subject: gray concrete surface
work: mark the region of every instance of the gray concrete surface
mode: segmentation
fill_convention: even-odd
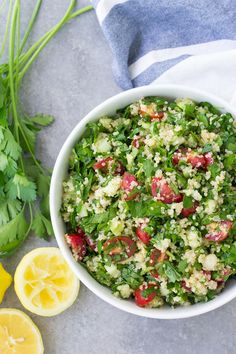
[[[29,314],[38,326],[42,334],[45,347],[45,354],[167,354],[227,354],[236,352],[236,337],[235,333],[236,323],[236,300],[211,313],[190,319],[168,321],[140,318],[123,312],[107,304],[98,298],[82,284],[79,298],[71,308],[59,316],[52,318],[45,318]],[[54,125],[41,133],[38,143],[38,153],[47,165],[52,167],[62,144],[71,130],[82,117],[92,108],[107,98],[119,92],[119,88],[114,83],[111,70],[111,54],[100,29],[94,12],[90,12],[69,24],[57,35],[44,51],[25,78],[22,89],[22,105],[27,112],[32,113],[40,112],[53,114],[56,119]],[[66,8],[68,1],[64,0],[44,0],[40,16],[32,38],[32,42],[58,20]],[[17,264],[24,254],[36,247],[49,245],[45,242],[36,238],[32,235],[18,252],[10,258],[4,261],[5,266],[13,274]],[[1,307],[22,308],[11,286]],[[22,22],[25,24],[35,1],[25,0],[21,2],[23,6]],[[0,19],[0,36],[3,31],[5,25]],[[85,5],[88,1],[79,1],[80,5]],[[56,245],[55,240],[51,240],[50,245]]]

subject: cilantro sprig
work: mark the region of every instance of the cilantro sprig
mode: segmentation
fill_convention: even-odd
[[[30,20],[23,36],[20,31],[21,0],[9,0],[9,5],[4,36],[0,45],[0,62],[7,46],[8,46],[8,63],[0,63],[0,257],[8,256],[21,245],[32,229],[40,237],[46,238],[52,234],[48,201],[50,181],[50,170],[44,167],[41,162],[37,159],[35,147],[38,133],[42,128],[46,127],[53,122],[53,117],[49,115],[38,114],[30,118],[20,107],[18,95],[22,79],[32,64],[46,45],[68,21],[92,9],[91,5],[75,11],[76,0],[71,0],[68,8],[62,19],[50,30],[46,33],[35,43],[25,51],[27,43],[41,6],[42,0],[37,1]]]

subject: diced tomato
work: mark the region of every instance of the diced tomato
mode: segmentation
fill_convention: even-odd
[[[151,270],[150,272],[151,276],[158,280],[159,278],[159,272],[158,274],[157,270]]]
[[[125,198],[126,200],[130,200],[135,199],[135,198],[138,194],[138,192],[133,192],[132,194],[133,189],[137,187],[139,184],[134,175],[131,174],[127,172],[125,172],[123,176],[122,182],[121,183],[121,187],[125,192]]]
[[[116,164],[117,165],[114,171],[114,174],[117,175],[123,175],[125,171],[125,167],[123,165],[120,161],[117,161]]]
[[[149,244],[151,237],[148,233],[143,230],[142,227],[140,227],[136,229],[136,236],[145,244]]]
[[[182,201],[183,200],[183,196],[180,194],[175,194],[174,192],[169,185],[164,179],[158,177],[154,177],[152,180],[151,188],[152,194],[155,198],[159,193],[158,199],[164,203],[169,204],[175,202],[177,203]]]
[[[226,278],[232,274],[232,269],[228,268],[224,268],[221,272],[221,276],[220,276],[215,279],[218,283],[225,282],[225,278]]]
[[[132,142],[132,146],[133,146],[138,149],[143,143],[143,142],[140,136],[135,136],[135,137]]]
[[[96,170],[101,170],[104,172],[108,172],[109,166],[111,169],[114,165],[114,174],[117,175],[123,175],[125,171],[125,169],[121,162],[119,161],[115,161],[112,157],[108,157],[104,159],[102,159],[94,164],[93,167]]]
[[[228,237],[229,232],[231,229],[233,225],[233,222],[229,220],[223,220],[225,221],[215,222],[214,222],[208,225],[207,226],[209,232],[205,235],[205,238],[208,240],[217,242],[222,241]]]
[[[204,155],[197,155],[193,153],[187,153],[187,162],[189,162],[192,166],[194,168],[205,168],[206,164],[206,163]]]
[[[166,253],[165,252],[161,252],[161,251],[155,248],[151,251],[150,256],[149,266],[154,266],[158,263],[162,262],[166,259],[167,259]]]
[[[104,253],[112,257],[113,261],[119,262],[124,260],[130,257],[137,251],[137,247],[135,241],[134,241],[128,237],[124,236],[118,236],[110,239],[106,241],[103,245],[103,247]]]
[[[112,157],[108,157],[103,159],[102,159],[97,162],[93,165],[93,167],[96,171],[96,169],[106,171],[108,167],[109,162],[113,161],[113,158]]]
[[[190,208],[183,208],[181,212],[181,215],[186,218],[191,215],[195,213],[197,208],[199,205],[200,204],[196,201],[192,204],[194,205]]]
[[[154,112],[150,114],[151,119],[152,121],[157,119],[160,120],[164,118],[164,112],[160,111],[156,112]]]
[[[135,301],[135,302],[138,306],[143,307],[147,306],[155,297],[157,294],[157,284],[155,283],[156,284],[148,283],[150,284],[145,284],[141,285],[138,289],[136,289],[134,293]]]
[[[211,271],[203,270],[202,271],[202,272],[206,279],[209,281],[211,280]]]
[[[205,169],[209,165],[213,163],[214,161],[211,153],[203,154],[201,155],[196,153],[190,149],[183,148],[176,151],[173,156],[172,160],[174,165],[176,165],[181,161],[186,161],[186,162],[191,164],[193,168],[201,168]]]
[[[206,168],[209,164],[210,165],[213,164],[214,160],[211,153],[209,153],[211,152],[207,153],[204,155],[205,159]]]
[[[66,233],[65,238],[69,246],[71,247],[72,251],[73,254],[76,260],[82,260],[86,254],[86,242],[84,238],[81,234],[67,234]]]
[[[85,234],[85,233],[80,227],[79,225],[76,230],[77,234],[84,238],[84,239],[90,248],[94,251],[96,250],[96,245],[94,241],[91,236]]]
[[[189,292],[193,291],[191,289],[191,288],[186,285],[186,281],[184,280],[182,280],[181,283],[182,288],[186,291]]]
[[[139,114],[142,116],[149,115],[152,121],[157,119],[159,120],[163,119],[164,115],[164,112],[162,111],[156,111],[155,109],[155,105],[153,104],[149,104],[151,105],[142,105],[139,111]]]

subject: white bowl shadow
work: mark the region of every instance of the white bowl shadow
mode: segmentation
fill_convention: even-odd
[[[73,271],[84,284],[93,292],[103,300],[116,307],[127,312],[146,317],[161,319],[174,319],[191,317],[205,313],[215,309],[225,304],[236,297],[236,284],[234,280],[229,281],[223,291],[214,299],[205,303],[200,303],[188,306],[180,306],[175,308],[165,307],[159,309],[153,308],[142,308],[135,305],[134,301],[116,298],[109,289],[97,282],[82,265],[75,261],[68,246],[65,241],[64,237],[65,231],[65,225],[60,215],[61,200],[62,194],[62,184],[67,175],[69,157],[72,149],[83,133],[88,122],[95,121],[104,115],[114,114],[116,110],[124,107],[142,97],[147,96],[158,96],[168,98],[172,100],[176,98],[190,98],[197,102],[203,101],[207,101],[218,107],[223,112],[231,112],[236,118],[236,110],[230,104],[219,98],[206,92],[177,85],[160,85],[158,86],[146,86],[133,89],[123,92],[110,98],[96,107],[85,116],[76,126],[69,135],[61,149],[56,161],[53,171],[50,190],[50,208],[52,223],[56,239],[60,249],[65,259]]]

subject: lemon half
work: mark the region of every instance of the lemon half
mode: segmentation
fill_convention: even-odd
[[[47,247],[45,248],[38,248],[25,255],[19,264],[16,270],[14,279],[15,283],[15,290],[18,297],[24,307],[33,313],[43,316],[53,316],[62,312],[73,304],[78,295],[80,284],[79,280],[70,269],[68,265],[65,261],[59,249],[54,247]]]
[[[21,311],[14,309],[2,308],[4,309],[0,309],[0,352],[10,354],[41,354],[44,352],[44,348],[42,340],[41,335],[37,327],[29,317]]]

